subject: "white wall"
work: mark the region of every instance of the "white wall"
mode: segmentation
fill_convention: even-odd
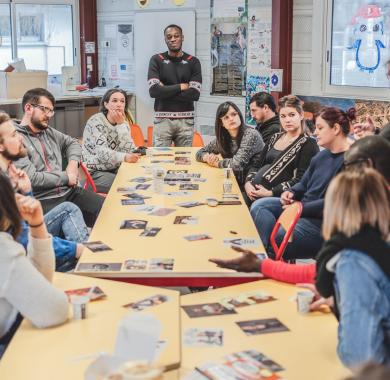
[[[232,97],[210,96],[210,0],[186,0],[185,5],[179,8],[195,9],[196,13],[196,55],[200,60],[202,67],[203,82],[200,100],[196,103],[196,125],[202,134],[210,134],[214,129],[215,113],[218,105],[222,102],[228,100],[234,101],[244,113],[244,97]],[[134,0],[97,0],[98,22],[98,40],[102,39],[104,34],[104,23],[115,22],[134,23],[134,18],[135,10],[139,9]],[[110,56],[110,49],[102,48],[99,44],[99,78],[102,74],[107,79],[106,67],[105,63]],[[171,0],[151,0],[151,5],[145,9],[146,11],[154,9],[176,9],[179,7],[174,6]],[[135,89],[135,79],[133,74],[128,83],[128,87],[133,90]],[[134,38],[144,38],[147,44],[147,36],[138,36]],[[110,83],[114,85],[117,83]]]

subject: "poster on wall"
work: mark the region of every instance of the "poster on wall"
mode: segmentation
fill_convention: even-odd
[[[248,4],[248,34],[246,86],[245,118],[246,124],[254,126],[256,123],[250,114],[249,105],[250,98],[258,91],[270,92],[272,84],[271,77],[271,49],[272,27],[272,0],[262,0],[252,1],[250,0]]]
[[[247,10],[247,0],[211,0],[211,69],[212,81],[211,94],[217,95],[240,96],[245,95],[246,70],[247,44],[247,27],[248,23]]]

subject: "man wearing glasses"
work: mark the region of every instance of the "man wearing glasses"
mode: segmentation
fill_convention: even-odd
[[[23,136],[28,155],[16,162],[16,166],[25,171],[30,179],[35,197],[40,200],[45,213],[64,201],[74,202],[82,211],[86,224],[92,227],[103,204],[104,198],[90,191],[77,186],[78,180],[78,168],[81,157],[81,148],[77,141],[71,137],[60,132],[49,126],[49,122],[54,113],[55,99],[49,91],[41,88],[36,88],[26,92],[23,97],[22,104],[24,114],[20,123],[17,127],[17,131]],[[63,171],[64,160],[68,164]]]

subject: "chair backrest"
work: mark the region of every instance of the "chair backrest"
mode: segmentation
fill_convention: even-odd
[[[275,224],[271,234],[270,241],[273,249],[275,253],[275,260],[281,260],[286,247],[289,241],[291,241],[292,235],[293,230],[301,215],[302,211],[302,202],[295,202],[286,208],[285,208]],[[276,241],[276,235],[281,225],[285,231],[285,234],[281,243],[279,247],[277,246]]]
[[[151,125],[147,127],[147,147],[152,147],[153,145],[153,126]]]
[[[202,137],[199,133],[195,131],[194,133],[192,147],[204,147],[204,142]]]
[[[134,143],[137,147],[146,145],[145,144],[145,139],[142,130],[139,125],[135,124],[133,124],[130,126],[131,132],[131,136],[134,142]]]
[[[96,193],[97,191],[94,181],[87,168],[82,162],[80,162],[79,171],[79,181],[81,185],[84,190],[91,188],[92,191]]]

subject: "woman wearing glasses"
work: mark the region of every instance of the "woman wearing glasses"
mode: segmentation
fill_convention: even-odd
[[[215,123],[215,134],[216,138],[203,148],[198,151],[196,155],[197,161],[206,163],[210,166],[218,168],[223,168],[232,167],[239,185],[243,185],[243,181],[250,167],[257,166],[264,144],[260,135],[256,130],[245,126],[243,117],[237,105],[232,102],[228,101],[221,104],[217,109]]]

